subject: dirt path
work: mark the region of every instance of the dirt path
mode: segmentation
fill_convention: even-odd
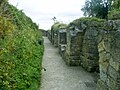
[[[95,90],[96,85],[94,81],[95,81],[95,79],[94,75],[85,71],[80,67],[70,67],[66,65],[64,61],[61,57],[58,52],[58,48],[55,48],[50,42],[47,38],[44,38],[45,53],[44,51],[44,53],[42,66],[47,69],[45,70],[47,71],[43,71],[42,69],[42,73],[41,86],[40,90]]]

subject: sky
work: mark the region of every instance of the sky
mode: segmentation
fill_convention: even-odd
[[[28,16],[35,22],[39,25],[39,28],[47,30],[51,28],[51,27],[54,23],[52,19],[54,17],[56,17],[56,20],[60,22],[68,24],[74,20],[78,18],[83,17],[83,11],[82,13],[81,9],[83,6],[85,2],[85,0],[8,0],[10,4],[15,5],[13,6],[17,6],[18,9],[23,10],[24,13]]]

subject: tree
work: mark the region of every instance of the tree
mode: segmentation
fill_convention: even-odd
[[[120,0],[113,0],[113,6],[112,4],[113,9],[120,9]]]
[[[54,22],[55,23],[57,21],[55,15],[52,19]]]
[[[84,13],[85,16],[91,17],[95,17],[105,19],[107,19],[108,10],[110,9],[112,2],[112,0],[86,0],[84,7],[81,9]]]

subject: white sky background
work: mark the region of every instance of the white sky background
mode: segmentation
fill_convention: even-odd
[[[81,11],[81,7],[84,5],[85,1],[86,0],[8,0],[10,3],[11,4],[15,6],[18,4],[17,8],[21,10],[23,10],[23,12],[25,12],[27,16],[31,17],[32,20],[38,24],[39,24],[39,28],[45,29],[47,30],[51,28],[51,25],[53,25],[53,20],[51,19],[55,16],[58,21],[62,22],[67,24],[74,20],[83,16],[83,12]]]

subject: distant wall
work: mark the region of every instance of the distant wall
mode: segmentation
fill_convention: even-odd
[[[42,32],[42,36],[47,36],[48,31],[41,29],[39,30]]]
[[[51,42],[51,30],[48,30],[47,35],[48,38]]]
[[[52,44],[56,47],[58,47],[58,36],[59,30],[64,29],[66,28],[66,24],[61,23],[57,22],[53,24],[51,28],[51,40]]]

